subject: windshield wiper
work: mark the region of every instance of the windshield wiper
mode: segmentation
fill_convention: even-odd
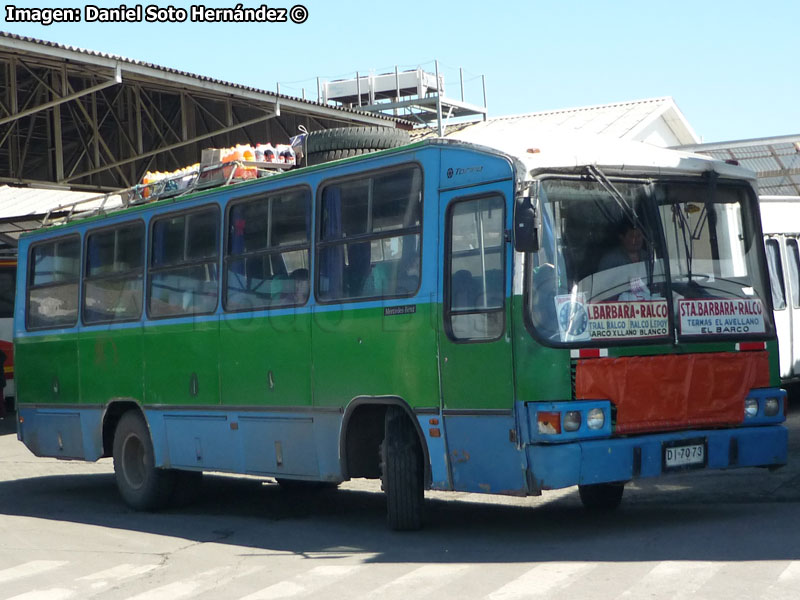
[[[645,242],[648,246],[652,246],[644,226],[629,202],[619,191],[602,171],[595,165],[586,165],[586,171],[590,177],[597,181],[601,186],[615,201],[625,216],[633,225],[637,229],[641,232]]]
[[[692,284],[693,242],[694,239],[688,219],[684,213],[681,204],[677,203],[672,205],[673,211],[673,226],[675,229],[677,239],[679,225],[682,238],[686,260],[687,281]],[[675,224],[675,218],[677,214],[678,225]],[[689,234],[689,238],[687,241],[687,231]]]
[[[631,204],[613,184],[605,174],[595,165],[586,165],[586,171],[589,176],[599,183],[602,188],[614,199],[624,215],[636,229],[640,230],[647,252],[647,260],[646,264],[647,276],[647,286],[652,287],[654,275],[655,248],[653,243],[649,238],[647,231],[637,215],[635,210]]]

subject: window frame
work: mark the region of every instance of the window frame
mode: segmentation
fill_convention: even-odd
[[[289,187],[268,190],[229,201],[225,208],[224,229],[221,266],[222,270],[221,279],[221,307],[227,313],[241,313],[281,309],[301,307],[307,305],[311,298],[312,264],[311,266],[314,231],[313,223],[308,232],[308,237],[305,245],[297,244],[289,246],[277,246],[242,254],[235,255],[235,259],[260,256],[272,256],[305,249],[308,253],[309,271],[308,283],[309,289],[305,299],[302,303],[257,306],[249,308],[228,308],[227,304],[228,280],[228,263],[231,258],[228,248],[231,212],[236,206],[261,199],[269,201],[270,197],[304,190],[307,194],[307,201],[308,219],[314,219],[314,195],[311,186],[307,184],[298,184]]]
[[[788,309],[789,303],[787,296],[787,292],[786,279],[784,273],[784,264],[781,248],[780,239],[777,237],[767,237],[764,241],[764,245],[768,279],[769,283],[769,293],[773,311],[784,311]],[[777,263],[775,266],[779,287],[782,295],[783,305],[782,307],[775,306],[775,300],[773,292],[773,283],[770,274],[770,253],[768,249],[769,246],[774,246]]]
[[[373,301],[382,301],[415,297],[422,286],[424,267],[424,218],[425,196],[425,170],[419,161],[411,161],[334,177],[320,181],[316,188],[315,208],[313,285],[315,302],[321,305],[331,305]],[[331,185],[373,178],[383,174],[406,170],[411,170],[416,168],[420,175],[420,198],[419,225],[410,228],[396,229],[378,233],[367,233],[331,241],[322,241],[322,203],[324,190]],[[320,264],[320,249],[360,242],[367,242],[411,235],[419,235],[419,276],[416,289],[403,294],[350,297],[342,297],[334,299],[323,299],[319,296]],[[370,221],[372,216],[368,215]]]
[[[148,227],[146,255],[145,298],[145,313],[149,320],[158,320],[205,316],[213,314],[218,310],[220,303],[220,285],[221,277],[217,277],[217,287],[216,300],[213,309],[202,312],[188,312],[171,315],[153,315],[151,309],[152,275],[159,272],[213,263],[220,269],[221,248],[220,229],[222,223],[220,207],[216,202],[166,213],[154,214],[149,221]],[[184,217],[201,213],[206,211],[214,213],[216,218],[218,252],[214,261],[208,259],[202,260],[197,260],[153,268],[152,262],[153,258],[154,229],[156,224],[161,221],[179,217]]]
[[[741,178],[720,178],[717,185],[744,190],[744,197],[741,203],[745,238],[752,235],[758,274],[748,271],[751,283],[759,286],[765,294],[761,299],[765,312],[765,333],[748,334],[747,339],[753,341],[769,341],[777,335],[775,322],[772,316],[772,299],[764,239],[768,234],[762,230],[757,195],[751,185]],[[535,341],[545,347],[564,349],[581,347],[594,348],[598,347],[653,346],[666,343],[667,338],[631,339],[601,339],[590,341],[570,341],[564,342],[548,339],[541,335],[531,320],[530,310],[533,263],[530,252],[523,255],[523,321],[528,332]],[[613,184],[619,181],[646,181],[652,186],[700,182],[695,175],[655,175],[646,178],[615,174],[609,177]],[[716,334],[704,340],[696,336],[687,336],[678,332],[678,339],[682,342],[716,342],[740,341],[741,334]],[[673,339],[678,326],[675,306],[671,292],[667,297],[669,316],[669,339]],[[540,182],[550,179],[573,178],[581,176],[542,170],[536,174],[535,180]],[[671,290],[673,276],[670,267],[671,254],[667,253],[665,259],[665,274]],[[658,243],[666,249],[666,227],[659,226]],[[653,201],[653,209],[658,210],[658,203]],[[746,213],[750,218],[744,219]]]
[[[457,198],[450,202],[445,213],[445,224],[443,278],[443,322],[445,331],[448,338],[452,343],[463,344],[490,343],[502,339],[506,333],[508,327],[507,312],[507,293],[508,259],[507,221],[509,213],[509,209],[505,194],[497,190]],[[452,239],[453,229],[452,218],[455,207],[463,203],[477,201],[491,198],[500,198],[503,212],[502,218],[501,247],[502,251],[501,262],[502,266],[503,298],[500,308],[454,311],[458,315],[498,313],[502,313],[502,326],[498,335],[490,338],[459,338],[454,335],[452,327],[452,316],[454,312],[451,307],[452,299]]]
[[[145,289],[147,284],[145,275],[149,256],[147,250],[147,228],[143,219],[136,219],[87,230],[83,236],[81,275],[81,307],[80,311],[81,323],[86,326],[123,323],[139,321],[144,313],[144,306],[146,294]],[[88,242],[91,235],[119,230],[132,225],[139,225],[141,230],[141,242],[142,260],[141,267],[124,272],[90,277],[88,273]],[[93,321],[87,321],[85,316],[86,306],[86,289],[87,283],[99,280],[120,279],[129,277],[138,270],[140,272],[142,283],[142,290],[138,315],[121,319],[108,319]]]
[[[791,236],[787,236],[785,240],[786,252],[786,261],[787,265],[786,269],[789,281],[789,285],[791,294],[791,305],[793,309],[800,309],[800,289],[797,288],[800,286],[800,241],[797,237]],[[793,282],[792,278],[791,264],[795,266],[795,278]],[[793,246],[794,250],[789,249]],[[787,305],[790,303],[787,300]]]
[[[78,323],[80,318],[82,300],[81,296],[82,288],[81,284],[82,276],[81,269],[79,264],[77,277],[74,281],[77,290],[76,313],[74,321],[69,324],[34,326],[30,324],[30,312],[31,290],[62,286],[73,281],[62,282],[33,285],[33,270],[34,266],[33,255],[35,249],[44,245],[61,243],[71,238],[77,239],[79,253],[78,260],[82,262],[82,236],[78,231],[60,236],[50,238],[32,243],[28,248],[26,266],[25,317],[25,327],[27,331],[34,331],[68,329],[75,327]]]

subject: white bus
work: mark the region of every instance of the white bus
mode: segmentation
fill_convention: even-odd
[[[780,370],[782,381],[800,381],[800,250],[797,246],[800,242],[800,196],[761,196],[760,201],[762,221],[774,308],[775,324],[779,340]]]

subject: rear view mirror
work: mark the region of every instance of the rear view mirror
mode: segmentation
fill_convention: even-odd
[[[541,227],[540,210],[538,194],[538,182],[533,182],[515,198],[514,231],[514,247],[517,252],[535,252],[539,250],[541,234]]]

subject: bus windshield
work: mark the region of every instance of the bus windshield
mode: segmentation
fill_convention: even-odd
[[[747,193],[743,187],[719,184],[713,181],[654,183],[640,180],[610,181],[601,174],[589,179],[545,179],[541,186],[544,231],[540,251],[534,255],[527,279],[530,319],[539,336],[556,343],[670,339],[675,328],[679,336],[693,339],[724,335],[764,335],[772,330],[757,255],[758,243]]]

